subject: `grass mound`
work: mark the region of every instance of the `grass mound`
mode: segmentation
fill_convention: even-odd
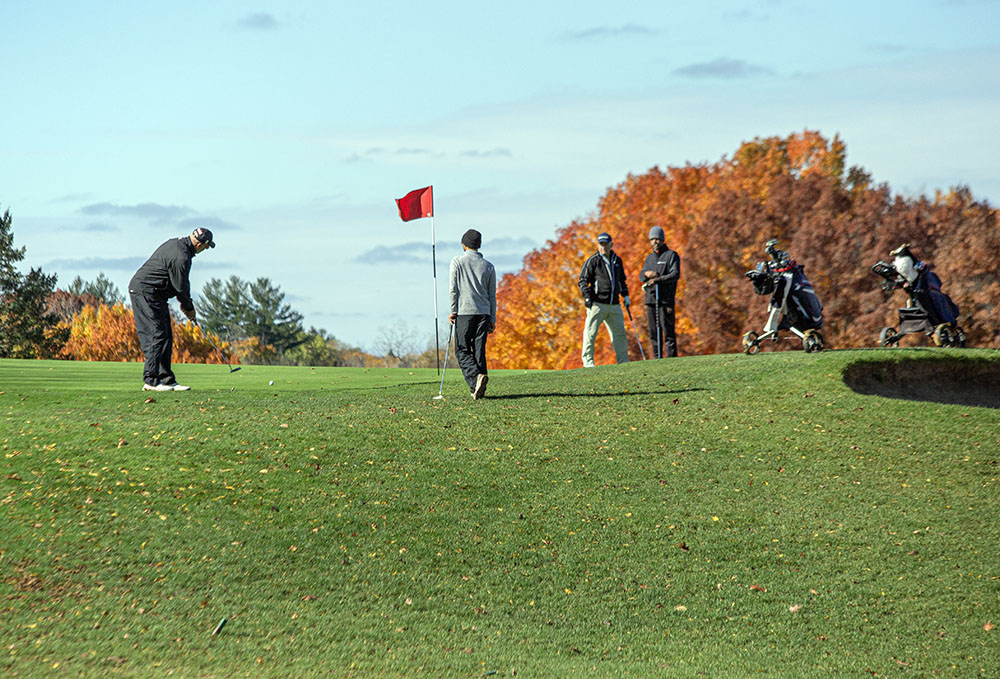
[[[435,371],[247,367],[231,376],[224,366],[178,366],[178,376],[193,392],[141,393],[141,365],[0,361],[0,669],[5,677],[232,677],[727,676],[988,676],[996,668],[1000,538],[996,510],[1000,465],[1000,410],[859,394],[845,383],[845,372],[908,360],[968,358],[997,365],[998,352],[894,349],[695,357],[566,372],[493,372],[487,400],[472,402],[457,370],[447,372],[442,402]]]

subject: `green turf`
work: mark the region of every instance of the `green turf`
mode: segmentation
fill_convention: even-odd
[[[1000,602],[1000,409],[857,395],[841,379],[846,367],[859,362],[914,361],[914,376],[929,362],[952,361],[1000,363],[998,351],[902,349],[697,357],[571,372],[493,372],[487,400],[473,403],[457,371],[447,371],[443,402],[434,370],[247,367],[231,376],[224,366],[177,366],[178,377],[195,388],[187,393],[143,393],[139,364],[0,361],[0,672],[4,677],[397,677],[419,674],[437,677],[997,676],[1000,659]]]

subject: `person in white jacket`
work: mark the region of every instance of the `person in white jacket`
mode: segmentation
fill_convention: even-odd
[[[495,331],[496,323],[496,275],[494,265],[486,260],[479,251],[483,237],[476,229],[469,229],[461,239],[464,254],[454,257],[450,264],[450,310],[449,321],[454,325],[456,357],[474,400],[482,399],[485,394],[488,378],[486,351],[487,336]]]

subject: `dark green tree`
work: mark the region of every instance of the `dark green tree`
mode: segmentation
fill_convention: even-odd
[[[246,282],[232,275],[226,282],[213,278],[205,284],[196,308],[201,322],[207,331],[215,333],[223,340],[233,342],[256,337],[262,345],[271,345],[280,356],[306,341],[309,335],[303,331],[301,323],[303,316],[284,302],[285,294],[267,278],[259,278],[253,282]]]
[[[115,284],[106,277],[103,272],[99,272],[97,279],[94,281],[84,281],[79,275],[75,278],[68,288],[67,292],[77,296],[81,296],[89,294],[96,298],[101,302],[109,306],[120,302],[124,302],[125,298]]]
[[[46,300],[54,292],[57,276],[44,274],[41,269],[32,268],[27,275],[20,274],[15,265],[24,259],[25,247],[15,248],[13,242],[12,219],[7,210],[0,217],[0,357],[17,358],[46,358],[54,356],[60,347],[63,340],[55,330],[58,319],[46,312]]]

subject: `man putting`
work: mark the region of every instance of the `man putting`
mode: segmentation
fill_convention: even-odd
[[[612,249],[612,237],[607,233],[600,233],[597,238],[597,253],[588,258],[582,267],[579,279],[579,286],[587,312],[583,335],[582,362],[584,367],[594,367],[594,352],[597,333],[602,323],[607,327],[615,351],[617,364],[628,362],[627,341],[623,312],[619,303],[619,297],[626,307],[630,307],[630,299],[622,261]]]
[[[486,354],[487,335],[494,332],[496,324],[496,275],[494,267],[479,251],[483,237],[477,230],[469,229],[461,239],[463,254],[453,258],[450,264],[450,310],[449,321],[454,325],[456,357],[473,399],[478,400],[484,396],[488,380]]]
[[[168,299],[177,297],[182,312],[192,321],[197,320],[190,292],[189,274],[193,257],[206,249],[215,247],[212,231],[198,227],[190,236],[171,239],[159,246],[150,257],[135,273],[128,286],[138,338],[145,357],[143,376],[143,391],[186,391],[191,387],[178,384],[171,369],[172,333]]]

